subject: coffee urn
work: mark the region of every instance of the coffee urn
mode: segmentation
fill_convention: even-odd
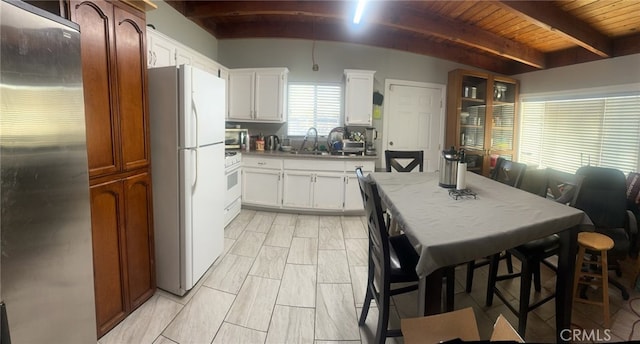
[[[457,173],[458,163],[461,159],[461,152],[456,151],[454,146],[449,149],[442,151],[440,166],[439,186],[446,188],[455,188],[456,186]]]
[[[376,154],[375,140],[377,139],[377,131],[376,129],[372,127],[367,127],[369,128],[365,128],[365,155],[370,156],[375,156]]]

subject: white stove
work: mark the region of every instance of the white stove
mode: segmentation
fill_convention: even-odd
[[[225,216],[225,227],[240,213],[241,205],[241,153],[234,151],[227,151],[225,154],[225,167],[226,183],[225,204],[225,208],[224,212]]]

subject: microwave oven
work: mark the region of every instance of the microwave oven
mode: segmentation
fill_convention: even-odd
[[[225,149],[245,149],[248,142],[248,129],[229,128],[225,130]]]

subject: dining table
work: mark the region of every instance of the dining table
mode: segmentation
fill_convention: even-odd
[[[419,255],[416,271],[419,278],[419,314],[430,315],[442,312],[442,280],[445,269],[480,258],[489,256],[537,239],[556,234],[560,237],[556,284],[556,335],[558,341],[562,341],[561,330],[570,328],[572,310],[572,286],[577,248],[577,232],[584,230],[592,230],[591,220],[583,211],[524,191],[471,172],[466,173],[466,189],[458,191],[438,186],[439,176],[438,172],[406,173],[373,172],[369,175],[376,182],[383,205],[415,247]]]

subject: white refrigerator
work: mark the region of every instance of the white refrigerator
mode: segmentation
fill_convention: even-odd
[[[148,73],[152,163],[154,230],[157,287],[181,296],[193,287],[223,251],[224,235],[224,206],[226,186],[224,172],[225,82],[216,76],[188,65],[148,69]]]

